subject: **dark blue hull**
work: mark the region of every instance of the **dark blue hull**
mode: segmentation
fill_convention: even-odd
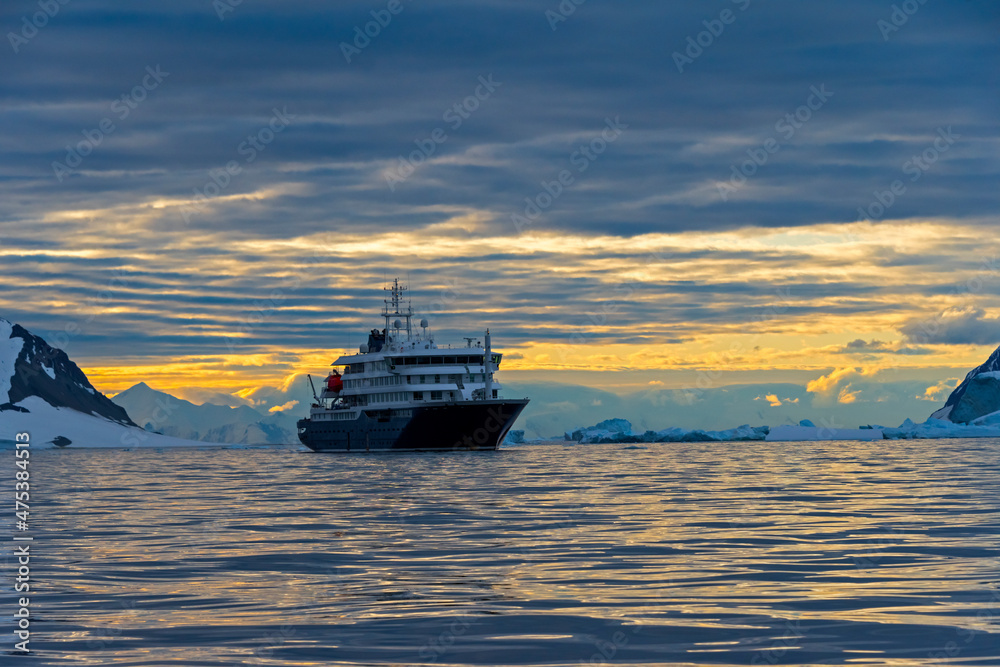
[[[498,449],[504,438],[528,402],[528,399],[512,400],[499,399],[423,406],[401,409],[364,410],[358,420],[342,421],[303,419],[298,422],[299,438],[304,445],[315,451],[361,452],[372,451],[436,451],[491,450]]]

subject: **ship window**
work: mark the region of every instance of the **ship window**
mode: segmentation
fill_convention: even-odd
[[[432,391],[431,394],[430,400],[434,401],[441,400],[442,400],[442,392],[438,391]]]
[[[420,357],[419,360],[419,365],[426,365],[430,364],[430,358],[428,357]]]
[[[445,364],[453,364],[457,363],[456,361],[456,357],[444,357],[443,360]]]
[[[498,398],[498,390],[494,389],[493,391],[492,389],[492,396],[494,399]]]
[[[423,400],[423,392],[414,392],[413,395],[413,400]]]
[[[442,364],[442,357],[431,357],[431,364],[435,365],[439,365]]]
[[[434,382],[438,384],[441,382],[441,376],[439,375],[435,375],[434,378]]]

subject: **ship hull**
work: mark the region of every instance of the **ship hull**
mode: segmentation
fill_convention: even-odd
[[[299,420],[298,427],[300,442],[314,451],[333,452],[394,452],[496,450],[527,404],[527,399],[511,400],[495,399],[419,406],[398,410],[364,410],[359,419],[352,421],[335,421],[310,418]]]

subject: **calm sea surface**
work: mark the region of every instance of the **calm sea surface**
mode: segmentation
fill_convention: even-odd
[[[3,537],[3,665],[396,665],[761,664],[1000,665],[1000,442],[991,439],[869,443],[704,443],[645,445],[532,445],[479,454],[317,455],[295,447],[258,449],[34,451],[31,461],[32,658],[13,658],[10,538]],[[13,451],[0,449],[0,490],[11,499]],[[9,537],[14,512],[10,500],[0,523]]]

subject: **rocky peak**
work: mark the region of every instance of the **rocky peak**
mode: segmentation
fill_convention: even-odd
[[[942,408],[933,413],[931,417],[959,423],[969,423],[983,416],[1000,410],[1000,347],[998,347],[983,364],[973,369],[951,394]]]
[[[0,367],[6,376],[0,380],[8,391],[5,397],[0,391],[0,411],[8,410],[25,411],[18,403],[31,396],[37,396],[53,406],[69,408],[87,414],[94,414],[125,425],[135,426],[126,411],[94,388],[79,367],[61,350],[51,347],[41,338],[21,326],[0,318],[0,337],[6,338],[0,346]],[[8,336],[1,335],[8,332]]]

